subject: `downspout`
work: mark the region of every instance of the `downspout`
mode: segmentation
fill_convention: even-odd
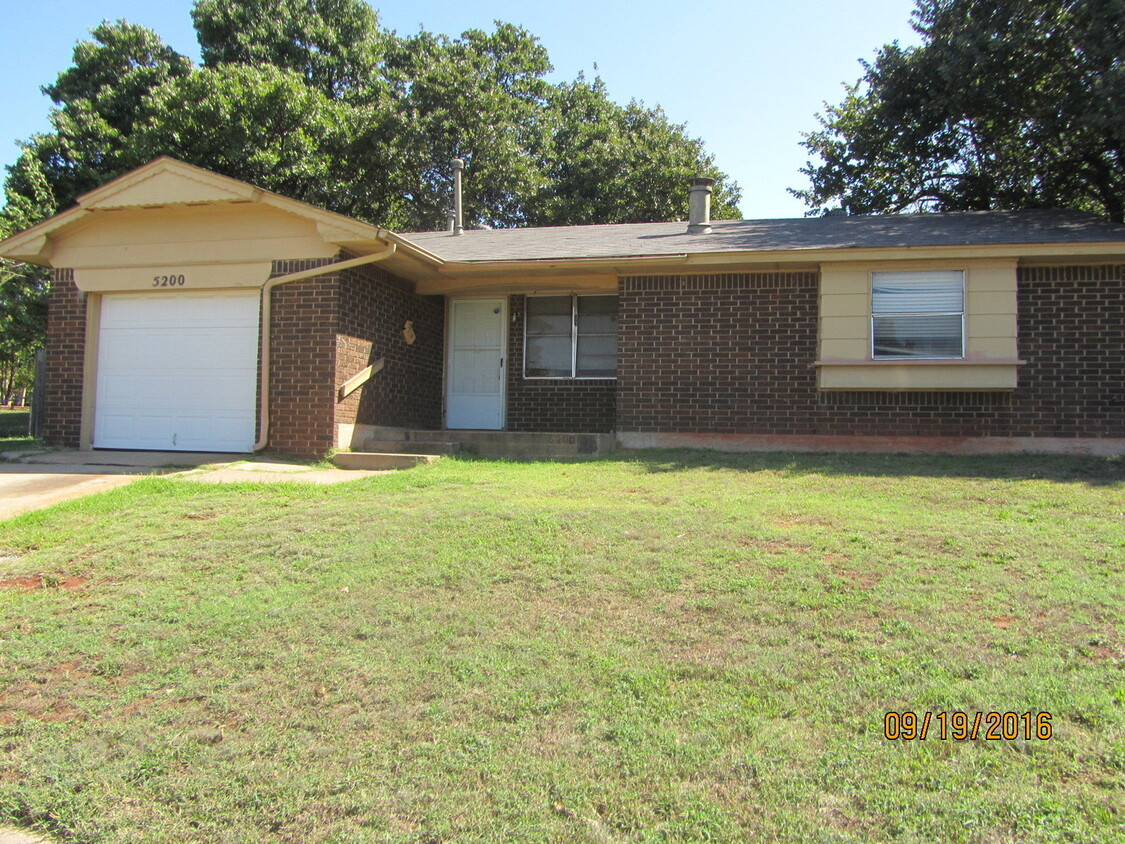
[[[280,285],[380,261],[391,256],[396,250],[396,244],[390,243],[383,251],[273,278],[266,282],[261,292],[260,403],[259,415],[260,419],[259,436],[252,449],[256,452],[266,448],[269,432],[269,393],[271,314],[271,293],[274,288]]]

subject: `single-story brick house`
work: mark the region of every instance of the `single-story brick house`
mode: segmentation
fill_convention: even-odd
[[[359,445],[379,427],[609,433],[624,447],[684,445],[734,449],[828,449],[1125,453],[1125,226],[1069,210],[709,221],[706,182],[695,184],[691,222],[397,234],[164,157],[84,195],[77,206],[1,243],[0,256],[51,267],[54,281],[49,308],[46,438],[60,446],[245,452],[258,448],[308,455]]]

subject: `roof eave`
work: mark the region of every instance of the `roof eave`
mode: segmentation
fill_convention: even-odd
[[[631,269],[668,267],[677,269],[760,264],[810,264],[896,260],[1012,258],[1017,259],[1120,256],[1125,262],[1125,241],[1056,242],[1001,244],[904,245],[869,247],[854,246],[759,250],[721,250],[666,254],[576,257],[506,258],[460,260],[447,258],[443,271],[451,274],[476,275],[491,273],[506,274],[523,270],[535,272],[574,272],[603,270],[616,267],[627,267]]]

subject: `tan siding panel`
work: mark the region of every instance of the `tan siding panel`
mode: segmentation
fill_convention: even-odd
[[[820,385],[822,389],[927,390],[982,390],[1013,389],[1016,385],[1016,367],[987,366],[977,367],[962,364],[954,366],[917,366],[827,367],[820,367]]]

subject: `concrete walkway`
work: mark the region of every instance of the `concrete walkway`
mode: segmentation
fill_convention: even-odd
[[[60,502],[125,485],[140,477],[156,474],[174,474],[186,480],[212,483],[235,482],[297,482],[317,484],[335,484],[384,473],[380,471],[360,471],[315,467],[278,459],[246,460],[240,455],[208,453],[136,451],[85,451],[63,450],[42,453],[10,452],[0,455],[9,462],[0,463],[0,521]]]
[[[181,479],[206,483],[249,482],[297,482],[323,485],[347,482],[370,476],[386,474],[396,470],[346,470],[338,468],[321,468],[275,460],[264,459],[252,461],[234,463],[219,467],[209,467],[180,474]]]
[[[44,836],[34,833],[27,832],[8,827],[0,827],[0,844],[53,844],[53,841]]]

